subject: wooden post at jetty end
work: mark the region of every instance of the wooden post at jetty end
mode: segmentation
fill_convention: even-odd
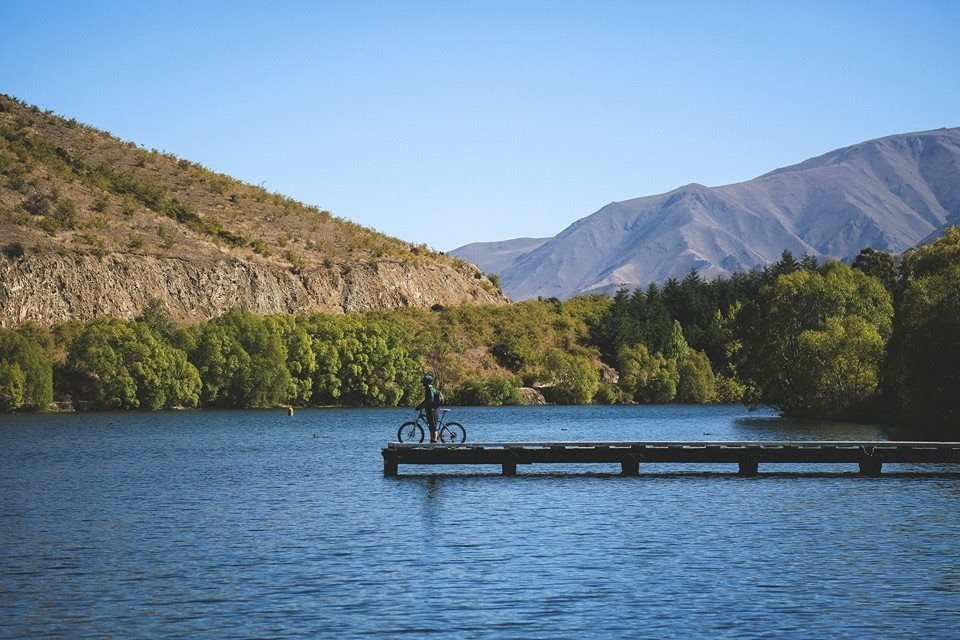
[[[390,477],[398,476],[399,466],[397,456],[388,456],[384,449],[383,458],[384,469],[383,471],[384,475]]]

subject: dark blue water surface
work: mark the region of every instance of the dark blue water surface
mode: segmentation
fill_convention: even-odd
[[[410,410],[301,410],[292,418],[279,411],[34,415],[0,416],[0,637],[246,638],[259,637],[465,637],[956,638],[960,626],[960,478],[951,467],[885,466],[882,478],[858,477],[855,466],[762,468],[758,478],[737,477],[735,467],[643,466],[641,478],[620,478],[618,466],[522,466],[516,478],[501,477],[497,467],[439,469],[401,466],[399,478],[384,478],[380,451]],[[469,430],[469,440],[866,439],[883,437],[874,427],[793,422],[726,406],[546,407],[453,410]]]

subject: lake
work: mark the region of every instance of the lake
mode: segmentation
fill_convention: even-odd
[[[642,466],[640,478],[620,478],[618,465],[519,467],[517,478],[500,477],[499,467],[433,468],[400,466],[400,478],[383,477],[380,449],[413,412],[407,409],[280,411],[0,415],[0,637],[248,638],[267,637],[605,638],[610,637],[807,638],[957,637],[960,612],[960,468],[885,464],[882,478],[859,477],[856,466],[761,467],[759,477],[738,477],[735,466]],[[882,439],[878,427],[782,420],[768,410],[750,413],[740,406],[592,406],[580,407],[454,408],[451,416],[467,425],[469,440]]]

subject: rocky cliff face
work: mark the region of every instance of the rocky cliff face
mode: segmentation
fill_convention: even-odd
[[[424,246],[403,242],[320,209],[214,172],[188,160],[146,149],[0,94],[0,326],[31,320],[46,325],[104,315],[135,318],[152,298],[160,301],[174,319],[185,321],[208,319],[236,308],[258,313],[347,312],[387,308],[507,302],[505,297],[477,268]]]
[[[382,260],[360,263],[350,267],[314,268],[298,273],[271,264],[250,262],[228,257],[218,260],[200,260],[116,253],[100,255],[71,252],[30,252],[18,257],[0,256],[0,327],[30,321],[48,324],[99,316],[136,317],[152,298],[160,301],[174,319],[182,321],[206,320],[233,308],[264,314],[312,312],[350,312],[407,306],[425,307],[469,303],[497,303],[505,300],[472,265],[455,266],[443,264]]]

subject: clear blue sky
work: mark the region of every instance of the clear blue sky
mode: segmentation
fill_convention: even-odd
[[[744,180],[838,147],[889,134],[960,125],[960,2],[807,1],[711,2],[225,2],[191,1],[54,2],[1,0],[0,5],[0,91],[147,146],[168,151],[405,239],[448,250],[473,241],[552,235],[609,202],[662,192],[693,181],[711,186]]]

